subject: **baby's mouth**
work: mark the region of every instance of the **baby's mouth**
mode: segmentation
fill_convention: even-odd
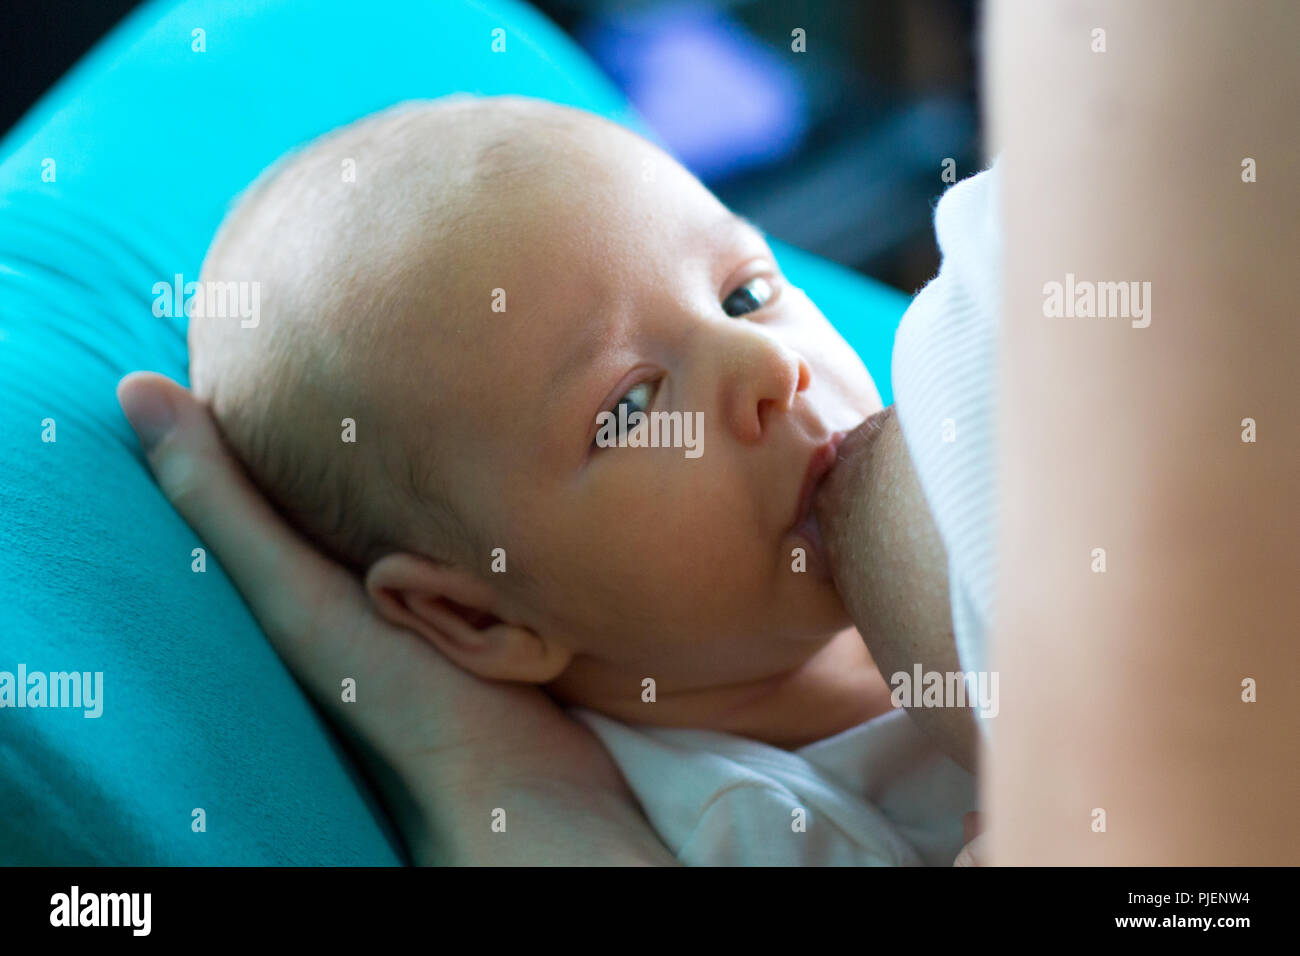
[[[847,531],[844,526],[850,507],[866,491],[867,467],[876,442],[886,423],[894,414],[895,406],[890,405],[875,413],[846,435],[838,449],[836,464],[820,483],[813,501],[812,512],[823,553],[830,567]]]
[[[792,529],[794,534],[799,535],[806,539],[810,545],[813,553],[822,567],[829,568],[824,541],[821,534],[820,526],[814,512],[810,508],[805,517]]]
[[[801,536],[808,542],[822,569],[829,573],[824,542],[814,506],[817,491],[836,462],[839,446],[845,435],[841,432],[837,432],[815,449],[808,463],[798,502],[796,515],[790,531]]]

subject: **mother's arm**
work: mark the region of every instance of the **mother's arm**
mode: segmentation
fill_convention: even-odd
[[[999,478],[1002,503],[999,617],[993,649],[1003,695],[984,778],[992,863],[1293,864],[1300,841],[1296,639],[1296,426],[1300,413],[1296,376],[1295,266],[1299,258],[1300,189],[1297,185],[1300,6],[1290,2],[1217,3],[1153,0],[1065,4],[998,0],[989,8],[987,57],[994,148],[1003,154],[1005,249]],[[1149,319],[1045,317],[1043,285],[1078,280],[1150,283]],[[1258,681],[1258,703],[1243,703],[1243,682]],[[1093,573],[1094,548],[1105,548],[1106,573]],[[1256,422],[1256,442],[1241,440],[1246,418]],[[1106,831],[1094,831],[1097,808],[1106,812]],[[1258,181],[1243,181],[1249,157]]]
[[[608,753],[587,729],[569,717],[538,688],[483,681],[458,669],[427,643],[374,615],[360,580],[313,549],[280,519],[228,453],[206,408],[186,390],[160,375],[134,372],[119,384],[119,400],[142,442],[156,478],[169,500],[217,555],[279,654],[330,720],[345,733],[378,788],[415,861],[422,864],[597,865],[675,864],[675,860],[652,831]],[[342,703],[339,689],[345,676],[357,680],[356,702]],[[492,813],[499,807],[506,812],[506,832],[492,832]]]

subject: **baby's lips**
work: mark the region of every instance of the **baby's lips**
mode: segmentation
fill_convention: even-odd
[[[839,450],[838,460],[819,485],[813,500],[813,511],[820,531],[827,556],[833,569],[837,559],[842,528],[846,523],[856,482],[855,478],[865,471],[861,468],[862,456],[852,452],[858,443],[854,442],[852,448],[847,437]]]
[[[826,546],[833,563],[839,542],[839,533],[850,510],[855,496],[864,493],[869,471],[867,467],[874,444],[886,420],[894,414],[892,405],[869,417],[845,436],[838,449],[837,460],[820,485],[814,497],[813,507]]]

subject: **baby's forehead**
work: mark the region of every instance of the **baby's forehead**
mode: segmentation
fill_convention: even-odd
[[[332,200],[321,204],[335,250],[329,260],[357,270],[354,284],[401,322],[395,350],[409,359],[461,357],[454,370],[457,382],[469,383],[489,377],[516,350],[543,363],[612,309],[617,277],[667,274],[686,243],[724,227],[729,213],[701,184],[650,143],[605,120],[546,104],[469,101],[450,107],[397,110],[371,125],[361,122],[323,153],[322,169],[297,172],[338,178],[348,172],[344,160],[354,159],[357,193],[334,184],[330,189],[352,209],[340,210]],[[468,359],[486,347],[489,361],[481,365]],[[483,401],[472,387],[464,398]]]

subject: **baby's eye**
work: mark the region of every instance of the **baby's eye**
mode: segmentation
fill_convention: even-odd
[[[610,412],[614,435],[620,441],[625,439],[628,433],[638,425],[632,422],[626,432],[621,427],[636,412],[648,413],[657,384],[650,382],[642,382],[630,388],[614,406]],[[600,447],[600,440],[602,432],[598,431],[593,441],[593,447]]]
[[[755,277],[747,282],[727,296],[722,303],[723,310],[731,317],[738,317],[761,308],[772,296],[772,287],[765,278]]]
[[[629,416],[637,411],[646,412],[653,394],[653,387],[651,383],[645,382],[632,387],[615,406],[614,413],[619,416],[619,406],[624,405],[628,406],[626,413]]]

